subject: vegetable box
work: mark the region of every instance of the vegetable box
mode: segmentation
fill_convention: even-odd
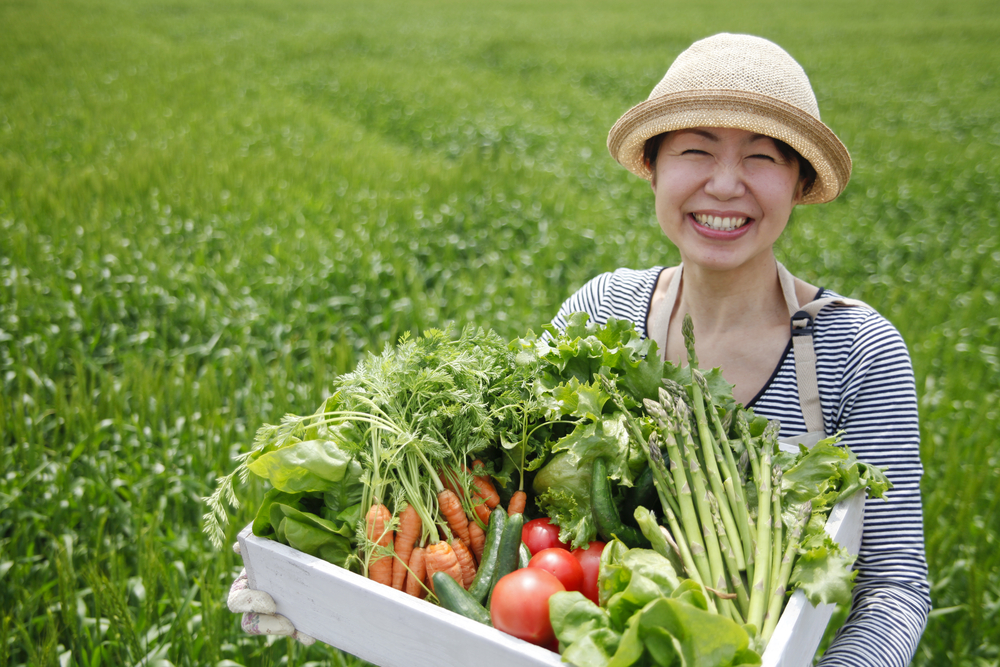
[[[248,526],[238,536],[251,588],[268,592],[276,602],[278,612],[290,619],[298,630],[367,661],[385,667],[456,667],[474,664],[532,666],[561,665],[561,656],[426,602],[271,540],[255,537]],[[810,664],[834,609],[834,605],[812,606],[800,590],[792,594],[763,656],[764,667],[796,667]],[[855,555],[860,545],[865,496],[861,492],[834,507],[825,526],[828,533]]]

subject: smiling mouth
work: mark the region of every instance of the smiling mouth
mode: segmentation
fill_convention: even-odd
[[[698,223],[704,226],[717,231],[729,231],[737,229],[746,224],[750,219],[746,217],[722,217],[705,214],[699,214],[697,213],[692,215]]]

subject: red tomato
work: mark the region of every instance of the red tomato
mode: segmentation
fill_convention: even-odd
[[[551,595],[565,589],[558,579],[551,573],[538,568],[522,568],[509,573],[496,582],[491,595],[490,606],[491,621],[496,628],[511,635],[540,646],[550,646],[554,639],[554,634],[549,615],[549,599]]]
[[[525,523],[522,529],[522,540],[533,555],[546,548],[558,547],[569,551],[569,546],[559,540],[559,527],[551,524],[549,518],[538,518]]]
[[[580,563],[570,552],[558,547],[551,547],[542,550],[532,556],[527,566],[541,569],[549,572],[556,576],[567,591],[580,591],[584,581],[584,572]]]
[[[599,604],[598,581],[601,554],[605,546],[605,542],[595,541],[589,543],[588,548],[577,548],[571,552],[581,566],[583,573],[583,583],[579,591],[596,604]]]

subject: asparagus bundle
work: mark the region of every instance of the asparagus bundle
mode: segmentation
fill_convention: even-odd
[[[630,420],[631,436],[644,448],[656,482],[670,550],[668,557],[681,564],[684,575],[706,588],[711,609],[747,627],[755,635],[758,650],[763,650],[779,619],[790,584],[802,587],[812,602],[849,602],[853,559],[824,533],[825,520],[832,506],[855,491],[868,487],[870,494],[879,498],[890,485],[880,469],[862,464],[845,448],[837,446],[838,436],[793,454],[783,453],[778,446],[779,422],[764,420],[739,406],[729,409],[714,401],[695,354],[692,321],[686,316],[683,326],[691,380],[684,385],[666,379],[657,400],[644,400],[647,423]],[[828,570],[830,557],[837,561],[843,575],[835,582],[818,583],[820,569]],[[816,469],[822,469],[827,479],[817,483]],[[654,546],[665,541],[650,539]],[[622,400],[609,388],[614,400]]]

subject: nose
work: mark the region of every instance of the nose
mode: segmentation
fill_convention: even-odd
[[[720,162],[716,162],[705,184],[706,193],[721,201],[725,201],[741,197],[746,192],[746,188],[741,169],[737,166]]]

